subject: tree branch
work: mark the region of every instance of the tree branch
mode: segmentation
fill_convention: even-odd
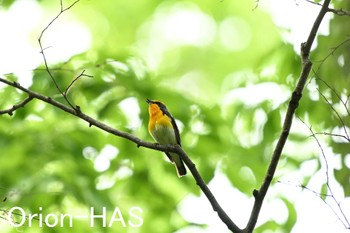
[[[196,181],[196,183],[201,189],[206,196],[212,206],[214,211],[217,212],[217,213],[220,218],[232,232],[242,232],[242,231],[230,218],[222,208],[204,181],[196,168],[196,166],[182,149],[181,147],[177,145],[177,150],[173,152],[175,152],[179,154],[184,162],[191,172]]]
[[[329,101],[323,93],[317,88],[318,91],[328,105],[336,115],[340,122],[343,128],[345,134],[345,138],[349,141],[349,134],[348,134],[346,125],[341,116],[340,116],[338,112],[334,107]]]
[[[69,101],[67,97],[67,93],[72,85],[84,74],[84,72],[72,81],[65,92],[61,90],[49,68],[41,41],[44,33],[50,26],[61,14],[75,5],[79,0],[76,1],[67,8],[63,8],[62,0],[60,0],[61,6],[60,12],[42,31],[38,40],[43,58],[46,70],[59,92],[65,99],[69,105],[69,107],[49,97],[30,90],[22,86],[16,82],[12,82],[0,77],[1,82],[27,93],[31,99],[23,104],[24,101],[17,105],[24,105],[33,99],[37,99],[62,110],[89,123],[89,127],[94,126],[113,135],[124,138],[135,143],[138,147],[142,146],[151,149],[167,152],[174,152],[179,154],[191,172],[196,182],[208,199],[214,209],[220,218],[232,232],[252,232],[255,227],[262,205],[263,201],[274,176],[281,154],[289,134],[293,119],[294,114],[297,108],[302,95],[303,89],[311,70],[312,64],[309,58],[310,50],[324,16],[329,11],[329,7],[330,0],[325,1],[316,19],[306,42],[301,45],[301,50],[302,70],[297,84],[290,100],[286,114],[281,134],[274,151],[264,180],[259,190],[254,190],[253,193],[255,199],[250,218],[244,230],[242,230],[233,222],[221,207],[210,190],[204,182],[195,165],[180,146],[163,145],[147,142],[140,139],[129,133],[117,130],[83,113],[79,106],[73,106]],[[12,111],[8,110],[7,113]]]
[[[75,1],[70,5],[66,8],[63,7],[63,3],[62,0],[60,0],[60,11],[48,24],[41,32],[40,37],[39,35],[38,41],[40,48],[40,52],[42,55],[46,70],[49,76],[53,82],[56,88],[60,93],[69,105],[73,108],[75,108],[72,104],[68,99],[65,93],[62,91],[49,68],[47,60],[42,43],[42,39],[44,34],[53,23],[66,11],[72,8],[75,4],[79,2],[81,0],[77,0]]]
[[[81,111],[79,106],[73,109],[47,96],[42,95],[36,92],[30,90],[22,86],[16,82],[12,82],[2,78],[0,78],[0,82],[2,82],[8,85],[18,89],[28,94],[32,98],[38,99],[62,110],[70,114],[78,117],[84,120],[89,123],[89,126],[94,126],[112,134],[129,140],[136,143],[138,146],[142,146],[162,151],[166,151],[166,147],[159,145],[151,143],[144,142],[140,139],[128,133],[117,130],[101,122],[96,120],[85,114]]]
[[[333,13],[339,16],[350,16],[350,12],[347,11],[341,8],[339,9],[328,8],[328,11]],[[320,6],[324,5],[323,4],[309,0],[304,0],[307,2]]]
[[[317,80],[319,80],[327,86],[336,96],[342,104],[349,117],[350,117],[350,111],[347,106],[348,97],[345,101],[341,98],[340,94],[338,94],[334,87],[332,87],[325,81],[321,78],[319,77],[317,77]],[[320,91],[318,92],[322,94]],[[317,76],[316,72],[315,75]]]
[[[14,105],[10,108],[5,110],[0,110],[0,115],[5,114],[9,114],[11,117],[13,114],[13,112],[22,107],[23,107],[33,99],[33,97],[29,95],[28,97],[18,104]]]
[[[2,82],[8,85],[18,89],[28,94],[31,99],[35,98],[60,109],[85,121],[88,122],[90,127],[94,126],[102,130],[112,134],[116,136],[124,138],[133,142],[139,147],[141,146],[147,148],[165,152],[174,152],[179,154],[191,172],[197,184],[203,192],[207,197],[213,208],[218,214],[218,215],[231,231],[236,232],[240,232],[240,229],[236,226],[225,212],[221,207],[208,187],[205,183],[197,169],[195,165],[188,156],[183,150],[180,146],[166,145],[162,145],[154,143],[147,142],[140,139],[129,133],[117,130],[87,115],[82,112],[79,106],[73,109],[51,98],[30,90],[22,86],[16,82],[12,82],[2,78],[0,78],[0,82]]]
[[[346,39],[339,44],[332,48],[331,49],[330,53],[323,59],[321,60],[319,65],[315,72],[314,73],[316,74],[323,64],[330,56],[334,55],[337,50],[342,46],[345,45],[345,44],[350,42],[350,37]]]
[[[146,142],[138,138],[131,134],[117,130],[83,113],[79,106],[73,106],[71,102],[68,100],[67,95],[71,87],[77,80],[83,76],[91,77],[90,75],[86,75],[83,71],[75,78],[73,80],[64,91],[60,88],[53,75],[49,67],[42,43],[42,39],[44,34],[49,28],[61,15],[63,13],[73,7],[79,0],[74,1],[71,5],[64,9],[62,0],[60,0],[60,11],[49,23],[42,31],[38,39],[39,44],[46,71],[53,82],[56,88],[70,106],[67,106],[49,97],[30,90],[22,86],[16,82],[12,82],[0,77],[0,81],[8,85],[18,89],[28,94],[30,99],[24,103],[21,103],[19,107],[23,106],[28,102],[34,98],[47,103],[81,119],[89,123],[89,127],[94,126],[100,129],[116,136],[121,137],[136,143],[138,147],[142,146],[148,148],[165,152],[173,152],[177,153],[181,156],[195,178],[197,184],[202,190],[207,197],[213,208],[218,214],[221,219],[231,231],[236,232],[241,231],[232,221],[219,204],[199,173],[194,164],[180,146],[164,145]],[[14,106],[14,107],[6,111],[6,113],[11,113],[18,108]]]
[[[333,189],[330,183],[329,166],[327,158],[325,153],[319,140],[318,139],[311,126],[307,126],[307,125],[304,121],[300,119],[304,125],[306,125],[311,133],[311,135],[315,140],[321,152],[325,165],[326,182],[327,190],[331,194],[327,196],[330,197],[336,204],[340,213],[339,215],[336,211],[326,199],[323,199],[321,195],[319,195],[320,197],[328,207],[329,207],[344,226],[346,229],[350,229],[350,223],[343,209],[340,204],[340,203],[337,199],[334,194]]]
[[[68,93],[75,82],[82,77],[88,77],[92,78],[93,76],[85,74],[85,70],[83,70],[77,77],[73,79],[71,83],[69,84],[64,92],[64,94],[66,97]]]
[[[267,172],[263,182],[259,190],[254,190],[253,195],[255,199],[254,205],[252,209],[251,215],[244,232],[252,232],[255,227],[262,205],[263,201],[274,176],[275,172],[285,144],[289,134],[293,119],[294,114],[298,106],[300,100],[302,96],[303,89],[312,67],[312,64],[309,58],[310,51],[320,25],[325,15],[328,11],[328,7],[330,3],[330,0],[325,0],[325,1],[314,23],[306,42],[301,44],[301,52],[302,70],[297,84],[290,100],[286,114],[281,134],[275,147]]]

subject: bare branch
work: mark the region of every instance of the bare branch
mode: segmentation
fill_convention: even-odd
[[[321,91],[317,88],[317,90],[319,93],[323,98],[327,104],[332,110],[336,115],[340,122],[344,131],[345,135],[331,133],[325,132],[319,133],[315,133],[315,135],[317,135],[321,134],[330,136],[339,137],[344,139],[349,142],[350,142],[350,138],[348,132],[347,127],[343,119],[333,105]],[[320,81],[325,85],[332,91],[344,108],[347,113],[348,116],[350,116],[350,111],[348,107],[347,108],[347,103],[349,99],[349,97],[346,98],[346,100],[343,100],[342,98],[335,89],[335,88],[331,86],[325,81],[321,78],[317,76],[319,75],[313,70],[312,70],[315,76],[316,76],[315,80]]]
[[[221,207],[210,190],[205,183],[200,174],[196,168],[194,163],[190,159],[181,147],[177,146],[167,145],[163,145],[147,142],[140,139],[129,133],[117,130],[87,115],[82,112],[78,105],[75,109],[73,109],[68,107],[58,102],[51,98],[30,90],[22,86],[18,83],[9,81],[0,77],[0,81],[6,84],[14,87],[28,94],[33,98],[40,100],[60,109],[85,121],[89,123],[89,126],[94,126],[102,130],[117,136],[124,138],[133,142],[139,147],[140,146],[156,150],[167,152],[174,152],[179,154],[193,175],[196,181],[197,185],[201,188],[203,192],[207,197],[213,208],[218,214],[221,219],[227,226],[231,231],[236,232],[242,232],[232,221]]]
[[[332,87],[326,82],[321,78],[319,77],[317,77],[317,80],[319,80],[323,82],[337,97],[344,107],[347,112],[348,116],[350,116],[350,112],[347,106],[347,102],[349,98],[349,96],[345,102],[333,87]],[[316,72],[315,75],[317,75]]]
[[[331,195],[324,193],[320,193],[307,187],[307,186],[300,183],[298,184],[294,184],[291,182],[278,181],[276,182],[281,184],[288,185],[292,185],[298,188],[300,188],[308,191],[314,194],[318,197],[322,198],[322,201],[324,197],[331,197]]]
[[[325,96],[322,92],[320,92],[318,88],[317,89],[322,97],[323,97],[326,102],[332,110],[336,115],[340,122],[343,128],[346,135],[346,138],[349,138],[348,131],[347,133],[347,128],[342,118],[337,111]]]
[[[33,97],[29,95],[28,97],[19,103],[8,109],[4,110],[0,110],[0,115],[5,114],[9,114],[11,117],[13,114],[13,112],[22,107],[23,107],[33,99]]]
[[[333,13],[339,16],[350,16],[350,12],[347,11],[342,9],[343,8],[338,9],[328,8],[328,11]],[[307,2],[323,7],[321,6],[324,6],[320,3],[309,0],[304,0]]]
[[[342,138],[349,142],[350,142],[350,139],[347,137],[343,135],[339,134],[330,133],[326,132],[317,132],[319,133],[315,133],[315,135],[325,135],[329,136]]]
[[[221,219],[232,232],[239,232],[241,231],[232,221],[224,211],[219,204],[210,190],[207,186],[196,168],[194,163],[190,160],[186,153],[179,146],[163,145],[146,142],[128,133],[117,130],[109,126],[90,117],[82,112],[79,106],[73,106],[68,99],[67,95],[70,89],[78,79],[84,76],[92,77],[83,73],[86,71],[84,71],[74,79],[68,86],[64,92],[61,89],[55,79],[49,67],[42,43],[42,39],[44,34],[48,29],[61,15],[63,13],[75,5],[79,0],[76,1],[68,7],[64,9],[62,0],[60,0],[60,11],[57,16],[52,19],[49,23],[42,31],[38,39],[38,40],[45,66],[45,69],[59,92],[64,98],[71,108],[56,101],[49,97],[40,94],[23,87],[19,83],[13,82],[0,78],[0,82],[7,84],[29,94],[30,97],[40,100],[56,107],[89,123],[89,126],[95,126],[114,135],[127,139],[137,144],[138,148],[141,146],[157,150],[177,153],[181,156],[195,178],[197,184],[202,190],[207,197],[213,208],[218,214]]]
[[[322,3],[321,5],[320,3],[309,0],[304,0],[307,2],[317,5],[322,7]]]
[[[254,206],[253,206],[250,218],[244,232],[252,232],[255,227],[262,205],[263,201],[274,176],[280,157],[286,141],[287,140],[292,123],[294,114],[298,106],[300,100],[302,96],[303,89],[312,67],[312,64],[309,58],[310,50],[315,38],[320,25],[325,15],[328,11],[328,7],[330,3],[330,0],[325,0],[325,1],[315,21],[308,37],[307,41],[301,45],[301,53],[302,69],[297,86],[296,86],[289,103],[285,118],[282,131],[272,156],[266,175],[262,184],[259,190],[254,190],[253,195],[255,198]]]
[[[66,97],[70,89],[76,81],[78,81],[79,78],[83,77],[87,77],[92,78],[93,76],[85,74],[85,70],[83,70],[76,78],[72,80],[72,81],[68,86],[64,92],[64,94]]]
[[[308,60],[309,55],[311,48],[312,45],[315,38],[320,25],[323,19],[323,18],[328,11],[330,2],[330,0],[325,0],[324,4],[323,4],[321,9],[317,17],[311,30],[308,38],[306,42],[302,44],[302,59],[303,61],[306,59]]]
[[[346,11],[341,8],[339,9],[335,9],[329,8],[328,11],[333,13],[339,16],[350,16],[350,12]]]
[[[243,230],[237,227],[221,207],[210,190],[204,182],[195,165],[190,159],[180,146],[164,145],[156,144],[144,141],[129,133],[117,130],[83,113],[79,106],[73,106],[67,98],[67,94],[76,81],[81,77],[85,76],[84,71],[71,82],[64,92],[59,86],[49,68],[42,43],[42,39],[44,34],[53,23],[66,11],[75,5],[79,0],[76,1],[68,7],[64,9],[62,0],[60,0],[60,11],[56,17],[44,28],[38,39],[45,66],[45,69],[55,85],[57,89],[69,105],[69,107],[49,97],[30,90],[22,86],[18,83],[9,81],[0,77],[0,81],[8,85],[27,93],[30,97],[41,101],[60,109],[85,121],[91,126],[94,126],[113,135],[124,138],[135,143],[138,147],[142,146],[151,149],[168,152],[174,152],[179,154],[191,172],[196,182],[208,199],[214,209],[218,214],[220,218],[232,232],[240,232],[251,233],[254,229],[265,197],[273,178],[280,158],[291,128],[294,114],[299,104],[306,81],[312,68],[312,64],[309,58],[310,50],[316,36],[317,32],[325,14],[329,11],[330,0],[325,1],[316,19],[306,42],[301,44],[301,54],[302,68],[298,82],[292,94],[285,117],[282,130],[274,151],[263,182],[259,190],[254,190],[253,193],[255,200],[248,223]]]
[[[71,108],[47,96],[42,95],[36,92],[30,90],[22,86],[18,83],[16,82],[12,82],[2,78],[0,78],[0,82],[2,82],[8,85],[18,89],[28,94],[33,98],[40,100],[56,107],[72,115],[74,115],[84,120],[89,123],[89,126],[95,126],[101,129],[114,135],[122,137],[130,140],[136,143],[137,145],[155,149],[156,147],[157,149],[155,150],[160,150],[161,146],[154,146],[153,143],[145,143],[141,141],[141,140],[134,136],[125,132],[119,131],[112,128],[82,113],[79,106],[78,106],[74,109]]]
[[[347,228],[347,227],[343,221],[342,221],[340,217],[336,211],[332,206],[327,200],[325,197],[332,198],[334,198],[334,196],[329,194],[323,194],[311,189],[304,185],[300,184],[298,185],[294,185],[297,187],[307,191],[315,195],[320,198],[323,203],[328,206],[335,216],[341,221],[345,228]],[[286,184],[286,183],[279,181],[278,182],[278,183],[282,183]]]
[[[25,220],[31,219],[36,220],[42,224],[46,225],[46,222],[40,218],[38,217],[33,217],[33,218],[26,215],[23,216],[22,213],[20,213],[12,212],[12,214],[11,216],[9,211],[4,209],[0,209],[0,219],[2,219],[6,221],[9,221],[11,218],[11,222],[14,223],[18,224],[21,222],[16,221],[16,217],[23,218],[27,219]]]
[[[47,72],[49,76],[53,82],[56,88],[60,93],[66,101],[73,109],[75,108],[68,99],[66,95],[61,89],[55,79],[48,65],[47,59],[45,54],[44,51],[46,48],[44,50],[42,43],[42,39],[44,35],[44,34],[53,23],[66,11],[72,8],[75,4],[79,2],[81,0],[77,0],[71,4],[71,5],[66,8],[63,7],[63,3],[62,0],[60,0],[60,11],[57,15],[57,16],[52,19],[46,27],[42,30],[40,35],[38,39],[39,44],[40,48],[40,52],[42,55],[45,67]]]
[[[335,202],[339,211],[341,215],[341,217],[335,210],[325,199],[324,201],[320,195],[321,198],[333,212],[342,223],[343,224],[345,228],[350,229],[350,223],[346,215],[343,210],[343,209],[340,205],[340,203],[335,196],[333,192],[332,186],[330,184],[329,168],[328,161],[322,146],[316,135],[313,131],[311,126],[308,126],[308,128],[311,133],[311,135],[315,140],[321,152],[323,159],[325,163],[325,169],[326,181],[327,189],[330,194],[331,195],[326,195],[329,197]],[[307,126],[307,125],[304,121],[300,119],[303,124]]]
[[[63,7],[63,3],[62,0],[60,0],[60,11],[57,16],[52,19],[49,23],[42,31],[39,37],[39,39],[40,41],[46,31],[61,15],[61,14],[70,9],[77,3],[81,0],[77,0],[71,4],[71,5],[66,8]]]
[[[348,103],[350,98],[350,94],[349,94],[345,102],[343,103],[347,106]]]
[[[341,47],[347,43],[350,42],[350,37],[346,39],[336,46],[332,48],[331,49],[330,53],[323,59],[321,60],[319,65],[317,69],[314,73],[317,73],[318,71],[321,67],[324,62],[331,56],[333,56],[336,51]]]
[[[251,10],[253,11],[257,9],[259,5],[259,0],[255,0],[255,5],[253,9]]]
[[[196,181],[196,183],[201,189],[208,199],[212,206],[214,211],[216,211],[218,215],[220,218],[232,232],[242,232],[242,230],[238,228],[238,227],[230,218],[222,208],[202,178],[195,165],[187,155],[182,149],[180,146],[177,146],[177,151],[174,151],[180,155],[184,162],[191,172]]]

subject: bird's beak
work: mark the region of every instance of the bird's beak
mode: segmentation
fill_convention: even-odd
[[[154,102],[153,101],[147,98],[146,101],[149,105],[150,104]]]

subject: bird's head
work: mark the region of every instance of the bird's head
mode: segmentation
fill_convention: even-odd
[[[154,100],[146,99],[146,101],[149,105],[149,113],[152,114],[159,112],[157,111],[162,111],[164,115],[165,110],[166,112],[167,110],[166,105],[161,102],[162,101]]]

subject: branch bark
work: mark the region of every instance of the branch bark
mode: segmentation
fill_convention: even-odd
[[[91,126],[89,127],[94,126],[102,130],[112,134],[116,136],[124,138],[133,142],[139,147],[145,147],[147,148],[165,152],[174,152],[179,154],[191,172],[193,176],[196,181],[196,183],[207,197],[213,208],[218,214],[220,218],[227,226],[232,232],[239,232],[241,231],[233,221],[229,217],[217,201],[215,197],[202,178],[200,174],[195,165],[181,147],[176,145],[164,145],[152,143],[144,141],[137,137],[131,134],[113,128],[87,115],[82,112],[79,106],[75,106],[74,108],[69,107],[49,97],[30,90],[22,86],[18,83],[9,81],[0,77],[0,81],[8,85],[18,89],[28,94],[28,102],[33,99],[37,99],[53,106],[60,109],[85,121]],[[23,103],[20,105],[24,105]]]
[[[312,64],[309,58],[310,51],[318,30],[321,23],[325,15],[329,10],[330,0],[325,0],[319,13],[314,23],[306,42],[301,44],[301,54],[302,70],[297,84],[295,88],[288,106],[281,134],[277,143],[274,150],[268,169],[263,182],[259,190],[254,190],[253,195],[255,199],[250,218],[243,232],[252,232],[255,227],[262,205],[264,199],[274,176],[276,169],[291,128],[294,114],[299,104],[306,81],[310,73],[312,66]]]
[[[23,107],[33,99],[30,95],[29,97],[28,97],[19,103],[8,109],[4,110],[0,110],[0,115],[5,114],[9,114],[11,117],[13,114],[13,112],[22,107]]]
[[[214,209],[220,218],[232,232],[252,232],[256,225],[259,214],[265,197],[273,178],[280,158],[291,128],[294,114],[301,98],[304,86],[312,68],[312,64],[309,58],[310,50],[324,16],[329,10],[328,6],[331,0],[325,0],[311,30],[307,41],[301,45],[301,52],[302,70],[297,84],[290,100],[286,114],[282,130],[274,151],[263,182],[259,190],[254,190],[253,193],[255,200],[249,220],[245,228],[241,229],[232,221],[222,208],[202,178],[195,165],[180,146],[164,145],[156,144],[144,141],[129,133],[117,130],[83,113],[79,106],[74,106],[69,101],[66,96],[70,86],[63,92],[58,86],[48,66],[41,40],[44,33],[49,27],[62,13],[70,8],[80,0],[76,0],[70,7],[64,9],[61,1],[61,11],[49,24],[42,32],[39,38],[39,44],[47,72],[58,90],[65,99],[69,106],[63,104],[49,97],[30,90],[22,86],[18,83],[9,81],[0,77],[1,82],[20,90],[28,94],[28,98],[13,107],[2,112],[10,114],[20,107],[22,107],[33,99],[37,99],[62,110],[87,122],[90,127],[94,126],[113,135],[124,138],[133,142],[139,147],[140,146],[160,151],[174,152],[179,154],[191,172],[196,182],[208,199]],[[72,81],[71,86],[80,77],[84,75],[84,71],[76,79]]]

